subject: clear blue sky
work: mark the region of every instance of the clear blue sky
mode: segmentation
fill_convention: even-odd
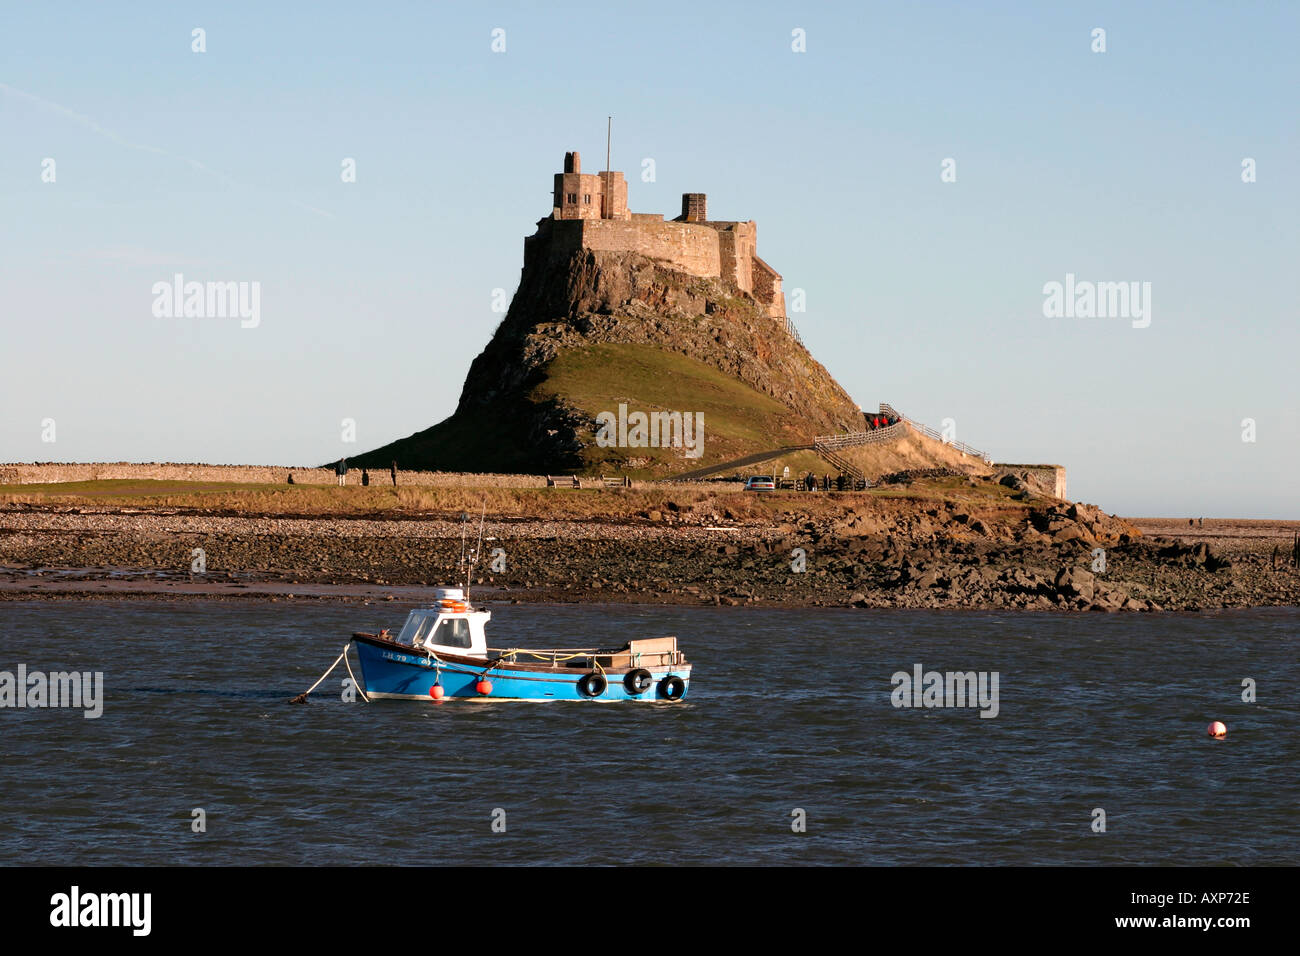
[[[582,150],[588,171],[603,166],[605,116],[614,114],[614,167],[627,171],[632,209],[676,215],[682,191],[707,191],[712,217],[758,221],[760,253],[808,303],[794,318],[813,353],[865,407],[884,400],[932,426],[954,418],[958,437],[1004,460],[1066,464],[1072,496],[1120,513],[1295,518],[1300,455],[1297,313],[1300,5],[1292,3],[790,3],[302,3],[6,3],[0,42],[0,311],[2,322],[0,460],[150,460],[304,464],[374,447],[432,424],[453,411],[468,365],[493,332],[492,290],[517,285],[524,237],[549,210],[551,179],[567,149]],[[152,285],[178,271],[189,279],[261,282],[261,325],[245,330],[237,320],[154,318]],[[1122,319],[1045,319],[1042,287],[1069,273],[1086,280],[1151,282],[1152,324],[1143,330]],[[341,419],[357,420],[357,444],[340,442]],[[356,158],[357,183],[340,182],[343,158]],[[1257,183],[1240,181],[1244,157],[1257,161]],[[193,28],[206,30],[207,53],[191,52]],[[957,160],[957,182],[939,181],[946,157]],[[1106,53],[1091,52],[1093,28],[1106,29]],[[807,53],[791,52],[793,29],[806,30]],[[1242,419],[1256,419],[1257,441],[1242,442]],[[56,160],[56,182],[40,181],[45,157]],[[640,181],[645,157],[655,159],[657,181]],[[56,442],[41,442],[45,418],[56,420]],[[505,29],[506,52],[491,52],[496,27]]]

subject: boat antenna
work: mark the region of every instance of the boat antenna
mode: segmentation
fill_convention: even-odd
[[[471,566],[476,564],[481,551],[485,521],[486,504],[484,500],[481,509],[481,515],[477,546],[471,553]],[[471,576],[468,567],[466,572],[465,595],[465,602],[469,604]]]
[[[460,561],[459,562],[461,569],[464,571],[466,567],[466,555],[465,551],[466,541],[466,527],[468,516],[467,512],[462,512],[461,518],[462,526],[462,536]],[[468,572],[465,570],[466,580],[468,583]]]

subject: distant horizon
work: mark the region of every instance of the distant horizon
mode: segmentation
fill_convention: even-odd
[[[1158,3],[885,7],[662,3],[652,11],[581,4],[403,7],[400,31],[387,12],[327,1],[310,15],[241,2],[197,11],[149,1],[122,10],[81,3],[59,18],[36,6],[9,10],[0,81],[0,208],[13,226],[0,235],[0,302],[5,303],[0,456],[13,462],[234,464],[355,457],[432,426],[453,413],[470,362],[487,343],[517,285],[524,239],[550,211],[551,180],[570,149],[604,165],[606,117],[613,114],[613,169],[626,172],[630,209],[675,216],[682,192],[706,192],[711,216],[757,221],[759,253],[801,297],[791,317],[813,357],[866,409],[883,401],[1004,461],[1055,463],[1067,469],[1069,496],[1121,515],[1294,521],[1300,441],[1293,267],[1300,258],[1300,130],[1294,121],[1300,7],[1265,4],[1216,8]],[[197,281],[242,283],[244,314],[188,320],[154,290],[178,273]],[[590,40],[583,56],[560,56],[578,29]]]

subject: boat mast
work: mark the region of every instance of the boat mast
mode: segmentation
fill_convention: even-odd
[[[470,551],[467,560],[466,551],[466,530],[468,519],[468,512],[462,512],[462,546],[460,564],[464,571],[464,598],[467,604],[469,603],[472,574],[472,568],[476,565],[482,544],[485,521],[486,504],[484,501],[482,508],[477,547]]]
[[[466,555],[466,530],[468,518],[468,512],[462,512],[461,518],[462,528],[462,536],[460,562],[459,562],[464,581],[466,600],[468,600],[469,570],[469,566]]]
[[[481,507],[481,516],[477,547],[472,553],[472,558],[471,565],[476,564],[481,551],[485,521],[486,503],[484,502]],[[470,599],[470,576],[467,570],[465,590],[465,600],[467,605],[469,605]]]

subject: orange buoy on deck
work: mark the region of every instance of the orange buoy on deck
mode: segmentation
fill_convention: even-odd
[[[1225,724],[1219,721],[1212,721],[1207,728],[1207,732],[1212,738],[1221,739],[1227,736],[1227,728]]]

